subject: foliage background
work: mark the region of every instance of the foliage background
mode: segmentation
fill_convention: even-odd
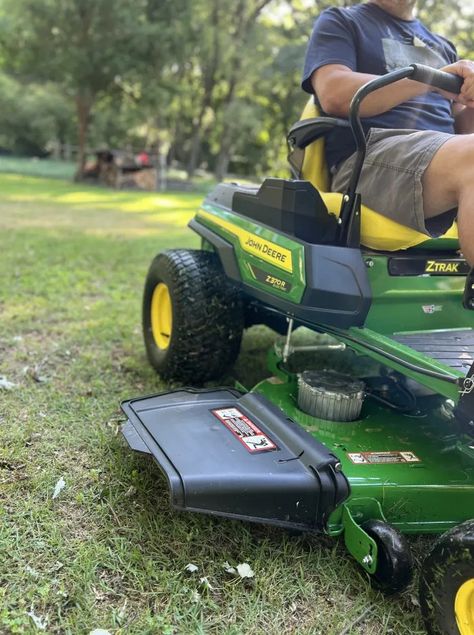
[[[339,0],[143,0],[41,0],[2,0],[0,7],[0,148],[11,153],[43,156],[56,147],[79,147],[78,162],[83,165],[86,148],[141,148],[166,155],[168,163],[178,162],[192,177],[198,166],[214,172],[219,179],[229,172],[246,175],[285,174],[285,132],[297,118],[306,98],[298,86],[305,50],[314,19],[326,6],[352,3]],[[425,23],[454,41],[463,57],[473,50],[474,12],[468,0],[419,0],[419,15]]]

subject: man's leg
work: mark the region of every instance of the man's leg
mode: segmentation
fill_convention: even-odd
[[[425,218],[431,218],[458,206],[458,226],[462,252],[470,265],[474,267],[474,134],[455,136],[444,143],[434,156],[423,177],[423,197]]]

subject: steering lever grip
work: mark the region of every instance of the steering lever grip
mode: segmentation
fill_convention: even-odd
[[[411,64],[413,71],[410,79],[429,85],[454,94],[459,94],[464,81],[463,78],[455,74],[442,71],[420,64]]]

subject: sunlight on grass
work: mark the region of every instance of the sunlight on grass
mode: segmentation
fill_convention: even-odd
[[[188,192],[178,194],[174,192],[155,193],[131,192],[124,192],[91,186],[81,185],[49,179],[43,179],[6,174],[0,174],[0,185],[3,201],[22,202],[44,201],[50,204],[64,205],[78,207],[85,209],[93,208],[110,209],[118,211],[150,211],[177,208],[184,210],[194,211],[202,199],[202,195]]]
[[[154,193],[145,194],[132,192],[124,194],[113,191],[104,193],[87,190],[81,190],[54,197],[54,202],[57,203],[85,207],[91,206],[103,209],[107,208],[121,211],[134,212],[158,210],[162,208],[166,209],[175,208],[186,209],[193,212],[201,199],[200,195],[186,195],[190,199],[185,201],[184,197],[170,193],[165,193],[158,195]]]
[[[89,235],[100,236],[141,236],[161,234],[165,232],[170,234],[185,227],[199,207],[202,199],[201,194],[168,192],[162,193],[122,192],[58,181],[51,179],[43,179],[6,174],[0,174],[0,189],[2,196],[0,203],[0,225],[7,228],[28,226],[58,231],[65,228],[78,229]],[[41,205],[41,214],[31,213]]]

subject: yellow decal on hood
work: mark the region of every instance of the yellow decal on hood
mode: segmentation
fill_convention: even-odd
[[[292,254],[290,250],[265,239],[242,228],[232,223],[206,211],[199,210],[197,215],[221,227],[230,233],[238,237],[240,245],[244,251],[252,254],[273,265],[290,273],[293,273]]]

